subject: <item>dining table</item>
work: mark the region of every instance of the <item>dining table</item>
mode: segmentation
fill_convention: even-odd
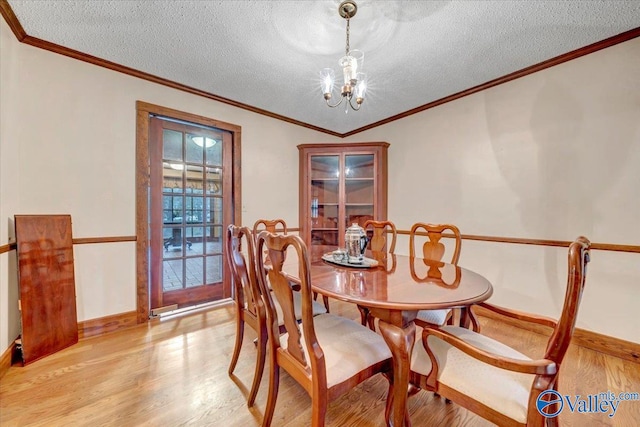
[[[313,291],[324,296],[355,304],[378,320],[378,329],[391,350],[393,361],[393,404],[390,425],[405,426],[405,415],[407,403],[411,357],[416,336],[415,318],[420,310],[461,309],[461,324],[469,325],[468,308],[473,304],[487,300],[492,295],[493,289],[490,281],[477,272],[452,264],[401,255],[367,251],[363,264],[351,264],[335,261],[330,254],[320,248],[312,248],[309,253],[311,287]],[[406,422],[411,425],[408,416]]]

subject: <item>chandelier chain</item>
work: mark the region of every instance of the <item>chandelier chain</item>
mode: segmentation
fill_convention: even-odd
[[[350,20],[351,19],[347,18],[346,33],[346,44],[345,55],[348,56],[350,51],[350,41],[349,43],[350,35]]]

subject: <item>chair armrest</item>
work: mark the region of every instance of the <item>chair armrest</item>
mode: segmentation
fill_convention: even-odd
[[[557,321],[551,318],[543,316],[539,316],[519,311],[501,307],[491,304],[484,302],[482,302],[477,304],[477,305],[500,315],[531,323],[539,324],[551,328],[555,328],[557,324]]]
[[[290,274],[283,272],[283,274],[287,279],[288,280],[291,287],[294,291],[300,291],[301,289],[301,283],[299,278]]]
[[[495,367],[515,372],[539,375],[554,375],[557,371],[557,366],[554,361],[547,359],[527,360],[510,358],[488,352],[473,346],[448,332],[436,327],[430,327],[423,330],[422,340],[427,352],[431,352],[427,344],[427,339],[429,335],[439,338],[462,351],[468,355]]]

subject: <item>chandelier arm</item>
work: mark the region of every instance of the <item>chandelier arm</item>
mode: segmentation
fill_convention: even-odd
[[[362,104],[363,103],[357,103],[357,108],[353,106],[352,101],[352,97],[351,97],[347,99],[350,106],[354,111],[358,111],[361,108]]]
[[[329,99],[326,99],[326,103],[330,108],[334,108],[337,107],[343,103],[344,97],[341,96],[339,101],[335,104],[330,104]]]

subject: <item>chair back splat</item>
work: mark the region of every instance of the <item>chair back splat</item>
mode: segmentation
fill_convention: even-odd
[[[394,223],[390,221],[383,221],[367,220],[364,224],[363,228],[368,232],[371,227],[372,235],[370,239],[370,250],[377,252],[385,251],[391,254],[394,254],[397,236],[397,231]],[[387,245],[389,239],[390,243]]]
[[[419,257],[426,259],[437,261],[444,261],[452,264],[457,265],[459,260],[461,248],[461,235],[457,226],[450,224],[438,224],[416,223],[411,227],[410,234],[409,252],[410,257]],[[446,231],[450,232],[455,241],[455,245],[451,256],[448,261],[443,259],[446,249],[444,244],[440,241]],[[416,242],[419,238],[419,232],[422,230],[427,233],[426,239],[421,248],[421,253],[417,253]]]
[[[259,219],[254,223],[253,228],[253,235],[256,239],[259,232],[265,230],[271,233],[282,232],[282,234],[287,234],[287,227],[286,223],[283,219],[277,218],[279,219]],[[277,228],[280,227],[280,230]]]
[[[457,266],[460,257],[461,247],[461,235],[457,226],[450,224],[439,224],[415,223],[410,230],[409,247],[409,253],[413,263],[416,258],[422,258],[425,264],[431,262],[447,262]],[[454,320],[453,316],[454,312],[450,309],[443,309],[439,310],[420,310],[415,322],[420,326],[425,327],[431,324],[442,325],[446,323],[453,324]],[[454,247],[451,252],[451,256],[445,259],[446,248],[444,244],[440,241],[447,230],[454,239]],[[471,311],[468,311],[468,315],[465,316],[473,326],[474,330],[479,330],[479,324]],[[426,239],[422,245],[419,252],[417,250],[417,243],[423,236],[426,231]]]

